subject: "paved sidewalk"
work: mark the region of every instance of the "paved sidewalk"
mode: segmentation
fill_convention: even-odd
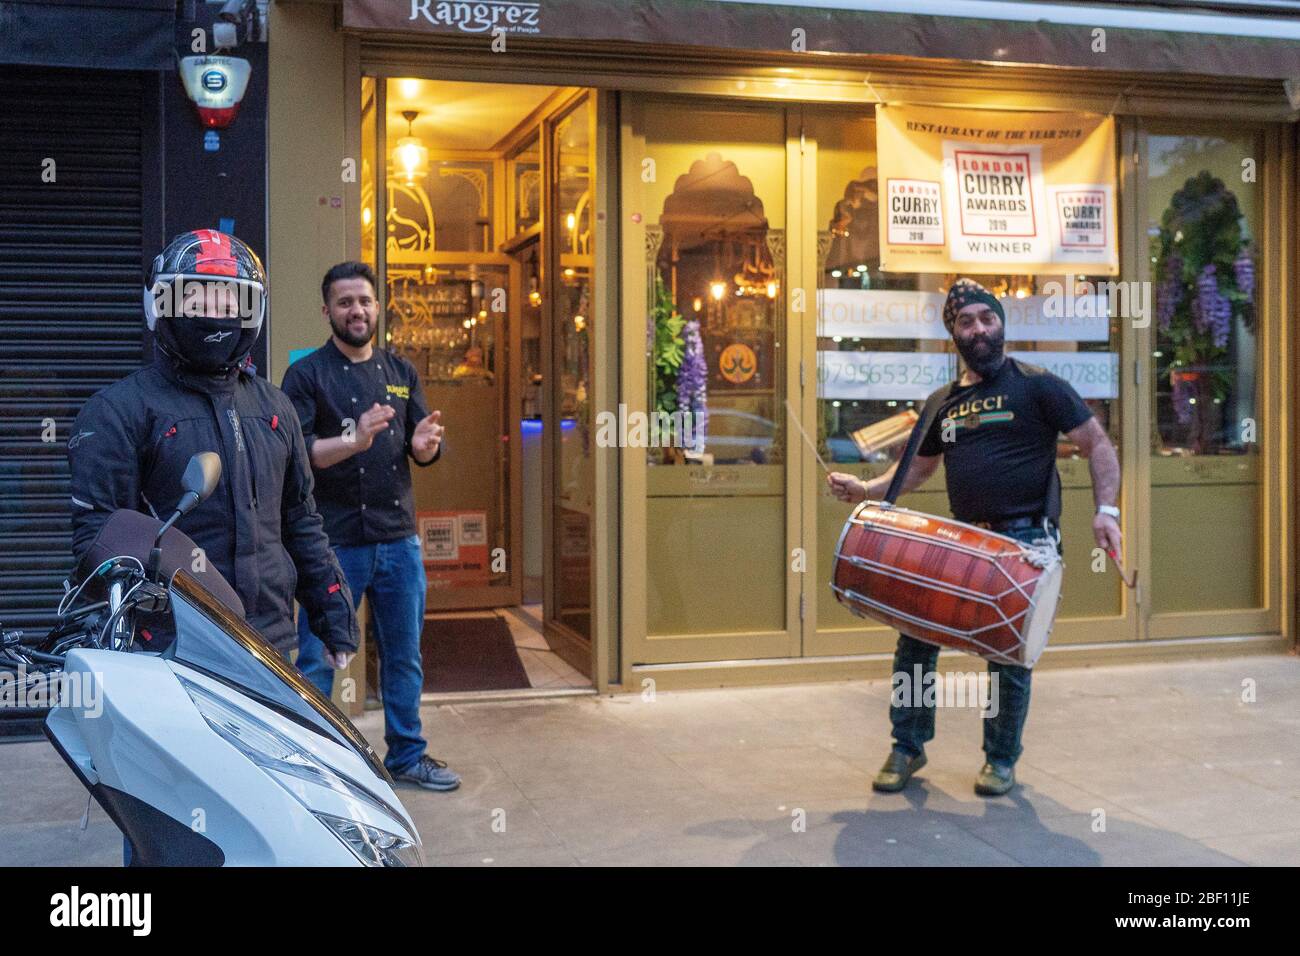
[[[1044,671],[1036,675],[1018,787],[1010,796],[988,800],[973,795],[973,778],[982,761],[979,714],[970,708],[941,710],[928,764],[901,795],[874,794],[868,785],[888,749],[887,681],[665,693],[648,702],[636,695],[425,707],[425,725],[433,755],[448,761],[465,779],[457,793],[432,793],[402,786],[400,794],[421,830],[430,863],[458,865],[1220,865],[1300,863],[1300,660],[1293,657],[1246,658]],[[87,801],[75,780],[46,743],[0,745],[0,864],[117,865],[121,837],[96,805],[84,833],[77,828]],[[382,746],[382,715],[372,712],[359,725]],[[1243,702],[1243,681],[1253,681],[1255,701]]]

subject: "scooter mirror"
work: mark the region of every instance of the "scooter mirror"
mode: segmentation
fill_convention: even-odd
[[[187,495],[187,500],[192,500],[190,509],[211,495],[220,479],[222,472],[221,458],[215,452],[202,452],[194,455],[190,460],[182,477],[182,486]],[[197,497],[189,499],[190,495]]]
[[[158,530],[150,555],[146,573],[150,580],[157,581],[162,558],[161,541],[166,533],[182,515],[187,514],[214,491],[222,473],[222,464],[219,456],[211,451],[193,455],[182,476],[181,482],[184,492],[172,515]]]

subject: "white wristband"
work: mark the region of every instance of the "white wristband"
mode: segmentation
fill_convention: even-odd
[[[1097,508],[1097,513],[1107,515],[1117,520],[1121,517],[1121,512],[1119,508],[1111,505],[1099,505]]]

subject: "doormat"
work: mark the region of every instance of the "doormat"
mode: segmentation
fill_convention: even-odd
[[[425,692],[454,692],[530,688],[531,684],[515,646],[508,623],[499,617],[465,617],[426,620],[421,640]]]

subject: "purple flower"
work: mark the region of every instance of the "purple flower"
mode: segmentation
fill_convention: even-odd
[[[1236,284],[1240,292],[1248,298],[1252,298],[1255,284],[1255,274],[1253,260],[1249,253],[1247,245],[1243,245],[1233,264]]]
[[[1215,348],[1226,347],[1231,327],[1232,311],[1231,304],[1219,289],[1216,266],[1211,263],[1205,266],[1196,281],[1196,294],[1192,304],[1193,317],[1197,330],[1210,335]]]
[[[677,381],[678,411],[691,414],[692,449],[698,452],[703,451],[708,420],[707,399],[707,365],[698,320],[691,320],[683,327],[684,351]]]

